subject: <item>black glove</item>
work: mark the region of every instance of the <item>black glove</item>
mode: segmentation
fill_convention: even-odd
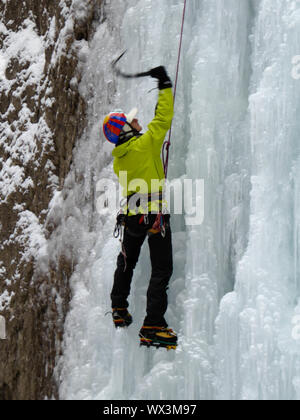
[[[166,71],[165,67],[161,66],[150,70],[150,76],[159,80],[159,88],[160,90],[168,88],[172,88],[172,82]]]

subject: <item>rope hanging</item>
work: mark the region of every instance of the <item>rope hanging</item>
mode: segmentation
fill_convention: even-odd
[[[175,104],[177,88],[179,72],[180,63],[181,57],[182,43],[183,39],[184,27],[186,11],[187,0],[184,0],[184,5],[182,21],[181,30],[180,42],[179,49],[177,65],[176,76],[174,91],[174,104]],[[162,157],[163,155],[163,162],[165,177],[167,179],[168,172],[169,156],[169,149],[171,145],[172,130],[172,126],[171,126],[169,134],[169,140],[164,143],[163,148]]]

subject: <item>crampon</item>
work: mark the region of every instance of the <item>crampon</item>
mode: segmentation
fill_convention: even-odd
[[[112,314],[114,324],[116,328],[120,328],[129,327],[132,323],[132,317],[129,312],[125,309],[114,308]]]
[[[159,348],[165,348],[168,350],[176,350],[177,346],[177,336],[175,332],[171,329],[159,327],[148,327],[144,326],[140,331],[139,335],[140,339],[140,346],[152,347]]]

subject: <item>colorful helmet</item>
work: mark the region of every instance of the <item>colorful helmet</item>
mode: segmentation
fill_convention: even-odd
[[[125,132],[131,131],[132,129],[129,124],[131,124],[138,112],[138,108],[133,108],[129,114],[124,114],[122,110],[118,110],[111,113],[105,117],[103,125],[103,131],[105,136],[108,141],[114,144],[118,144],[119,137],[122,131]]]
[[[119,137],[127,121],[126,115],[122,112],[113,112],[111,113],[105,117],[103,124],[103,131],[105,136],[108,141],[114,144],[118,144]]]

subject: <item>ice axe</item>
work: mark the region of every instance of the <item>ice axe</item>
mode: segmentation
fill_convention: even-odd
[[[122,57],[126,54],[127,50],[125,50],[117,59],[112,62],[112,68],[114,72],[115,72],[117,76],[122,77],[128,79],[139,78],[144,77],[151,76],[151,71],[144,72],[140,73],[132,74],[127,74],[123,72],[118,68],[117,67],[118,62],[122,59]]]

